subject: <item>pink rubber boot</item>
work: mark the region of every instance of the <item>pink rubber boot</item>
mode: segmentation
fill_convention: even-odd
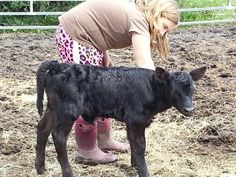
[[[88,123],[81,117],[80,117],[76,120],[75,125],[75,137],[77,144],[77,152],[76,161],[77,163],[90,164],[100,164],[111,163],[117,161],[117,157],[116,156],[111,154],[105,153],[100,149],[99,149],[97,141],[97,124],[96,122],[92,125]]]
[[[117,141],[113,139],[111,134],[112,130],[111,124],[112,120],[108,118],[98,118],[97,120],[98,138],[98,146],[103,150],[111,150],[121,152],[128,152],[130,149],[130,147],[128,143],[122,143]]]

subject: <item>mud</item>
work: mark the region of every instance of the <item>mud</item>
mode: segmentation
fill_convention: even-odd
[[[173,109],[157,116],[153,124],[149,127],[147,135],[147,160],[151,176],[213,176],[236,175],[236,41],[236,25],[227,25],[207,27],[200,27],[185,29],[177,29],[169,34],[171,50],[167,61],[160,60],[156,54],[152,54],[156,65],[163,67],[170,71],[183,70],[189,71],[194,68],[204,66],[208,67],[206,75],[203,79],[196,83],[196,92],[194,98],[194,103],[196,107],[196,112],[190,119],[183,116]],[[55,59],[59,59],[55,45],[54,34],[12,33],[0,34],[0,141],[0,177],[37,176],[34,169],[36,134],[36,128],[38,117],[35,107],[35,75],[37,68],[42,61]],[[68,153],[76,176],[136,176],[135,170],[130,167],[130,154],[117,154],[120,159],[115,165],[95,166],[83,166],[73,163],[76,150],[72,131],[68,144]],[[111,56],[116,66],[134,66],[131,47],[117,50],[111,50]],[[56,159],[56,153],[51,140],[47,147],[47,171],[45,176],[60,176],[60,167]],[[114,137],[122,141],[127,141],[123,124],[114,121]]]

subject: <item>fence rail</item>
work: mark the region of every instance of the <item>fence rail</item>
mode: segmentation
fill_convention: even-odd
[[[35,12],[34,9],[34,2],[41,2],[46,1],[46,2],[50,1],[54,2],[59,1],[64,2],[69,1],[73,2],[72,1],[82,2],[86,0],[0,0],[0,2],[15,1],[22,1],[29,2],[30,4],[29,12],[0,12],[0,16],[40,16],[47,15],[54,16],[58,16],[64,13],[65,12]],[[179,9],[179,12],[197,12],[223,10],[235,10],[236,12],[236,6],[233,6],[232,4],[232,0],[225,0],[227,1],[227,5],[225,6],[214,7],[194,8],[183,8]],[[180,25],[191,25],[202,24],[221,23],[236,22],[236,19],[234,18],[232,19],[213,20],[193,21],[187,21],[189,22],[182,21],[181,20]],[[14,29],[12,30],[21,29],[54,29],[58,26],[30,26],[32,25],[26,26],[6,26],[2,25],[1,27],[0,25],[0,31],[1,29],[3,30]],[[129,0],[133,2],[136,0]]]

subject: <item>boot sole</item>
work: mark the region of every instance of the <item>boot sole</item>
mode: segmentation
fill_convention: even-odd
[[[111,161],[107,160],[97,160],[85,158],[81,156],[78,155],[75,159],[75,162],[79,164],[90,165],[106,164],[113,163],[118,161],[118,159],[112,160]]]

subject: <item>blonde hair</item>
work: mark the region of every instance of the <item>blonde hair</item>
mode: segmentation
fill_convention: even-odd
[[[175,0],[149,0],[151,1],[143,0],[137,0],[136,3],[139,8],[143,10],[149,23],[151,38],[151,48],[156,51],[156,50],[160,53],[161,58],[166,59],[169,51],[169,42],[168,37],[166,32],[162,37],[161,35],[157,35],[159,32],[157,28],[159,19],[161,18],[165,18],[170,21],[177,26],[179,21],[179,16],[177,8],[177,4]]]

